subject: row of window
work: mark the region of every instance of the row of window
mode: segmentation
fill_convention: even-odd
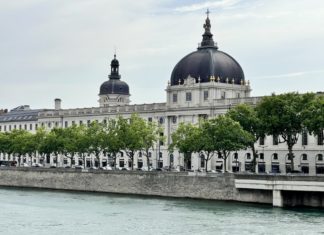
[[[301,136],[302,137],[301,142],[302,145],[304,146],[308,145],[308,133],[305,131],[304,131]],[[324,143],[324,139],[323,132],[319,132],[316,136],[317,138],[317,145],[323,145]],[[274,145],[278,145],[279,143],[279,136],[274,135],[273,137],[272,135],[272,144]],[[259,140],[259,145],[263,146],[264,144],[265,146],[265,138],[263,137],[262,136]]]
[[[192,93],[190,92],[186,92],[185,97],[185,101],[189,102],[192,101]],[[208,90],[204,90],[203,93],[203,97],[204,101],[207,101],[209,97],[209,92]],[[173,103],[177,103],[178,101],[178,95],[177,93],[173,93],[172,97],[172,101]],[[223,99],[227,98],[226,93],[227,92],[223,91],[221,93],[221,99]],[[240,93],[236,93],[236,98],[240,98],[241,97]]]

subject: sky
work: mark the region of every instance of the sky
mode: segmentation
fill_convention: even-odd
[[[54,98],[62,98],[62,108],[98,107],[99,86],[107,79],[115,49],[120,63],[121,79],[129,84],[132,104],[166,102],[165,90],[173,68],[179,60],[196,49],[202,38],[206,9],[209,8],[214,40],[218,43],[219,49],[233,56],[243,68],[246,80],[250,81],[252,89],[252,97],[293,91],[304,92],[324,91],[324,0],[318,0],[182,0],[68,0],[0,0],[0,109],[5,108],[11,109],[20,105],[29,105],[33,108],[54,108]]]

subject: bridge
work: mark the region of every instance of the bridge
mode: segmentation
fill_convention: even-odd
[[[314,176],[292,175],[273,175],[235,174],[235,187],[240,193],[240,190],[250,191],[254,198],[255,198],[258,193],[265,191],[272,191],[272,205],[276,207],[291,206],[299,205],[302,206],[309,206],[324,207],[324,176]]]

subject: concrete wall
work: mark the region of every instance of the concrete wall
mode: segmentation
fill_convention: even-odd
[[[234,178],[232,174],[214,174],[211,176],[205,176],[189,175],[185,173],[144,172],[97,171],[93,172],[78,172],[73,169],[45,169],[26,168],[0,169],[0,186],[30,187],[37,188],[43,188],[69,190],[91,191],[130,194],[150,195],[174,197],[182,197],[208,199],[223,200],[236,200],[234,184]]]
[[[2,168],[0,171],[0,186],[41,188],[67,190],[72,190],[98,192],[104,192],[126,194],[151,195],[158,196],[177,197],[218,200],[224,200],[273,204],[273,194],[272,190],[249,189],[235,189],[235,178],[253,179],[290,180],[305,180],[305,177],[246,175],[220,174],[192,173],[151,172],[123,171],[103,171],[83,172],[71,169],[28,168]],[[283,191],[283,204],[287,206],[303,206],[324,207],[324,192],[307,192]],[[307,177],[310,181],[322,181],[324,177]]]

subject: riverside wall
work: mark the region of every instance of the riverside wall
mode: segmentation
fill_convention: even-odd
[[[265,203],[272,204],[272,191],[262,190],[247,190],[241,189],[237,190],[235,187],[235,176],[232,174],[214,174],[216,173],[206,174],[202,173],[162,172],[114,171],[100,171],[98,170],[86,172],[78,171],[74,169],[68,169],[28,168],[2,168],[0,171],[0,186],[37,188],[80,191],[97,192],[117,193],[122,194],[145,195],[156,196],[189,198],[246,202]]]

